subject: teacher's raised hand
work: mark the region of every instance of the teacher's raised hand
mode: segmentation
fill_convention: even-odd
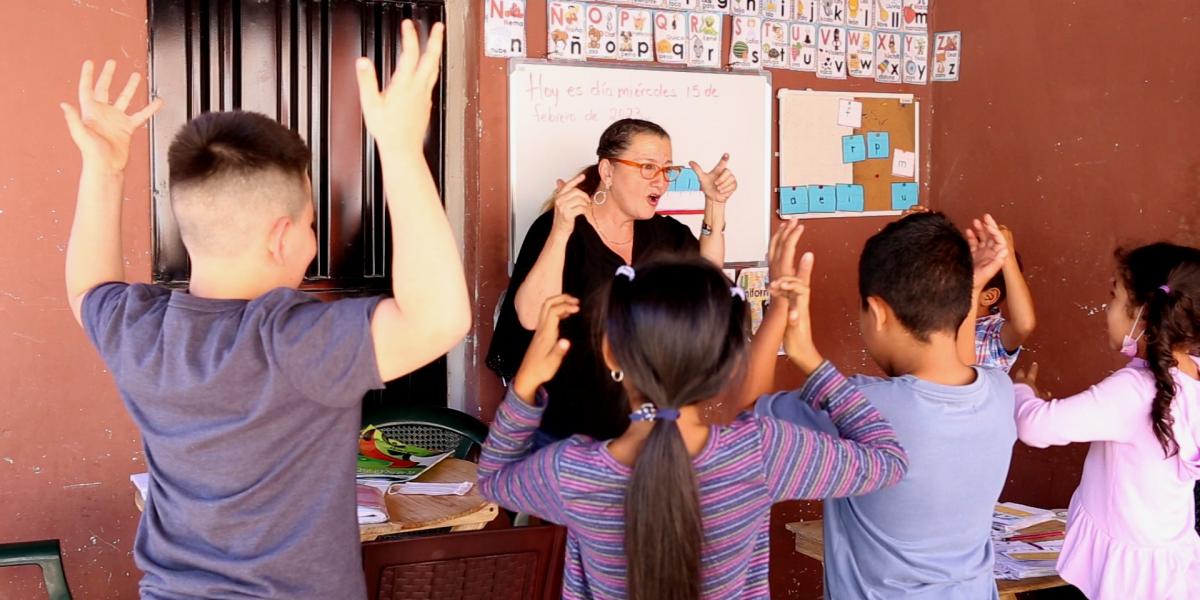
[[[553,202],[555,214],[551,233],[565,238],[570,236],[574,229],[576,218],[583,214],[590,202],[589,196],[577,187],[585,180],[585,174],[581,173],[568,181],[558,180]]]
[[[727,166],[730,157],[727,152],[712,169],[707,171],[703,170],[698,163],[693,161],[688,164],[697,175],[703,192],[707,200],[720,204],[725,204],[737,188],[737,181],[732,171]]]

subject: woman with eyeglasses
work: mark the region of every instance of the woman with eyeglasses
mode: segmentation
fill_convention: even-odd
[[[671,138],[659,125],[644,120],[624,119],[611,124],[600,137],[596,162],[568,181],[559,180],[546,212],[533,222],[522,244],[489,348],[487,366],[509,381],[519,366],[537,325],[541,307],[547,298],[564,293],[582,300],[580,315],[562,322],[561,333],[572,345],[557,375],[545,387],[550,399],[534,444],[536,448],[581,432],[599,440],[620,437],[629,423],[627,407],[612,399],[619,398],[619,386],[601,366],[595,341],[591,338],[592,295],[610,281],[619,265],[637,265],[660,252],[700,254],[719,267],[724,263],[725,204],[738,186],[725,154],[711,171],[690,162],[705,196],[705,215],[699,240],[688,227],[673,218],[656,214],[657,204],[684,169],[673,164]]]

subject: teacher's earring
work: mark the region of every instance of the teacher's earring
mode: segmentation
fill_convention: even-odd
[[[623,381],[624,375],[623,371],[619,370],[613,370],[609,372],[613,381],[619,383]]]
[[[600,206],[606,203],[608,198],[608,191],[611,187],[610,185],[606,185],[605,189],[596,191],[592,199],[592,203],[597,206]]]

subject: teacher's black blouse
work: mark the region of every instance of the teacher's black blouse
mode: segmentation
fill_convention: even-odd
[[[562,283],[563,292],[581,299],[581,312],[561,323],[560,334],[572,344],[557,375],[545,387],[550,399],[541,424],[542,431],[559,440],[580,432],[599,440],[617,438],[627,428],[629,408],[619,385],[612,381],[594,342],[592,329],[598,297],[624,260],[607,247],[585,217],[579,216],[567,244]],[[549,238],[554,218],[554,211],[548,211],[535,220],[522,244],[488,352],[487,366],[511,382],[534,334],[522,326],[515,311],[515,297]],[[673,218],[657,215],[650,219],[634,221],[633,268],[655,256],[665,253],[699,254],[699,244],[689,228]]]

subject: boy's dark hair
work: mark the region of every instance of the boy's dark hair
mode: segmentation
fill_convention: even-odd
[[[1000,304],[1006,299],[1007,291],[1003,271],[998,271],[987,284],[984,288],[985,290],[993,288],[997,289],[999,293],[997,300],[990,307],[990,311],[994,314],[1000,312]],[[1014,254],[1019,270],[1023,272],[1023,262],[1019,252]]]
[[[716,396],[742,376],[748,335],[746,303],[731,293],[729,282],[722,271],[700,257],[662,257],[639,267],[633,279],[617,275],[609,286],[600,314],[609,348],[625,375],[627,384],[639,394],[638,401],[652,403],[660,409],[676,409]],[[625,501],[627,573],[630,600],[697,600],[700,596],[703,533],[697,485],[686,445],[675,420],[656,420],[635,462]]]
[[[169,176],[171,188],[184,187],[216,176],[229,175],[243,175],[258,171],[277,170],[301,179],[309,172],[311,153],[303,139],[296,133],[264,115],[247,111],[204,113],[186,123],[176,135],[168,151]]]
[[[866,241],[859,263],[859,290],[863,309],[868,308],[867,297],[876,296],[887,302],[903,325],[920,341],[927,342],[931,333],[940,332],[956,333],[969,312],[972,292],[973,265],[969,246],[965,238],[943,214],[935,212],[912,214],[890,224]]]
[[[1145,327],[1144,331],[1147,365],[1155,378],[1156,392],[1151,409],[1151,419],[1154,432],[1166,456],[1177,455],[1179,448],[1173,432],[1174,418],[1171,413],[1171,406],[1177,391],[1170,370],[1178,365],[1172,351],[1180,347],[1193,354],[1200,348],[1200,249],[1160,242],[1131,250],[1117,249],[1117,284],[1124,286],[1129,298],[1127,307],[1130,317],[1134,316],[1136,307],[1144,307],[1141,316]]]

